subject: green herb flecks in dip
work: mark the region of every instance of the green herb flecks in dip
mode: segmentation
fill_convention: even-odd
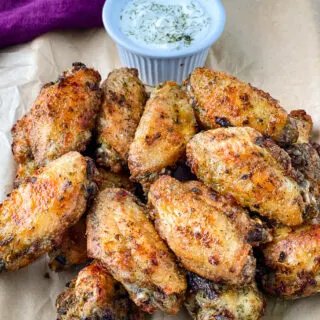
[[[151,1],[141,0],[131,0],[128,4],[122,11],[120,18],[121,22],[121,30],[127,37],[140,46],[145,46],[154,49],[169,49],[178,50],[184,47],[188,47],[193,44],[196,40],[205,38],[208,33],[211,23],[211,19],[207,14],[204,9],[198,1],[186,0],[155,0]]]

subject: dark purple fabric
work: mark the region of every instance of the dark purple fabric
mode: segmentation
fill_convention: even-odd
[[[0,0],[0,48],[24,42],[29,41],[42,34],[55,29],[82,28],[102,27],[102,8],[105,0]]]

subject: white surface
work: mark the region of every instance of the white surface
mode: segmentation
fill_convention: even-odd
[[[269,92],[287,109],[304,108],[313,116],[317,136],[320,128],[320,67],[319,0],[224,0],[224,4],[227,12],[227,22],[225,32],[211,50],[207,63],[210,67],[228,72]],[[99,70],[103,78],[114,68],[120,66],[116,48],[102,29],[98,30],[58,32],[45,35],[29,44],[8,48],[0,52],[0,195],[3,200],[14,175],[14,164],[12,160],[10,148],[10,129],[16,119],[20,118],[31,106],[39,91],[41,84],[55,79],[61,71],[69,67],[73,61],[81,61]],[[55,319],[54,299],[71,275],[65,273],[61,274],[50,273],[50,280],[43,277],[48,272],[46,263],[43,259],[22,270],[0,275],[0,320],[46,320]],[[271,320],[311,320],[320,319],[320,295],[288,303],[278,303],[270,302],[265,319]],[[162,320],[162,314],[156,314],[155,319]]]

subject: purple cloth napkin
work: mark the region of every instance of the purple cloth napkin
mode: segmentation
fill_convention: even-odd
[[[103,0],[14,0],[0,0],[0,48],[32,40],[42,34],[55,29],[82,28],[102,27],[102,8],[105,1]]]

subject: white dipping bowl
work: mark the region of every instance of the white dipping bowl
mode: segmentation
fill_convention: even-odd
[[[180,83],[197,67],[204,66],[210,47],[220,36],[224,28],[225,22],[225,11],[220,0],[198,0],[212,19],[210,31],[204,39],[199,39],[193,42],[190,46],[176,50],[153,49],[137,45],[132,41],[121,31],[120,22],[121,11],[132,0],[107,0],[104,5],[102,17],[105,28],[112,39],[116,42],[121,61],[125,67],[138,68],[141,80],[150,86],[154,86],[160,83],[171,80]]]

